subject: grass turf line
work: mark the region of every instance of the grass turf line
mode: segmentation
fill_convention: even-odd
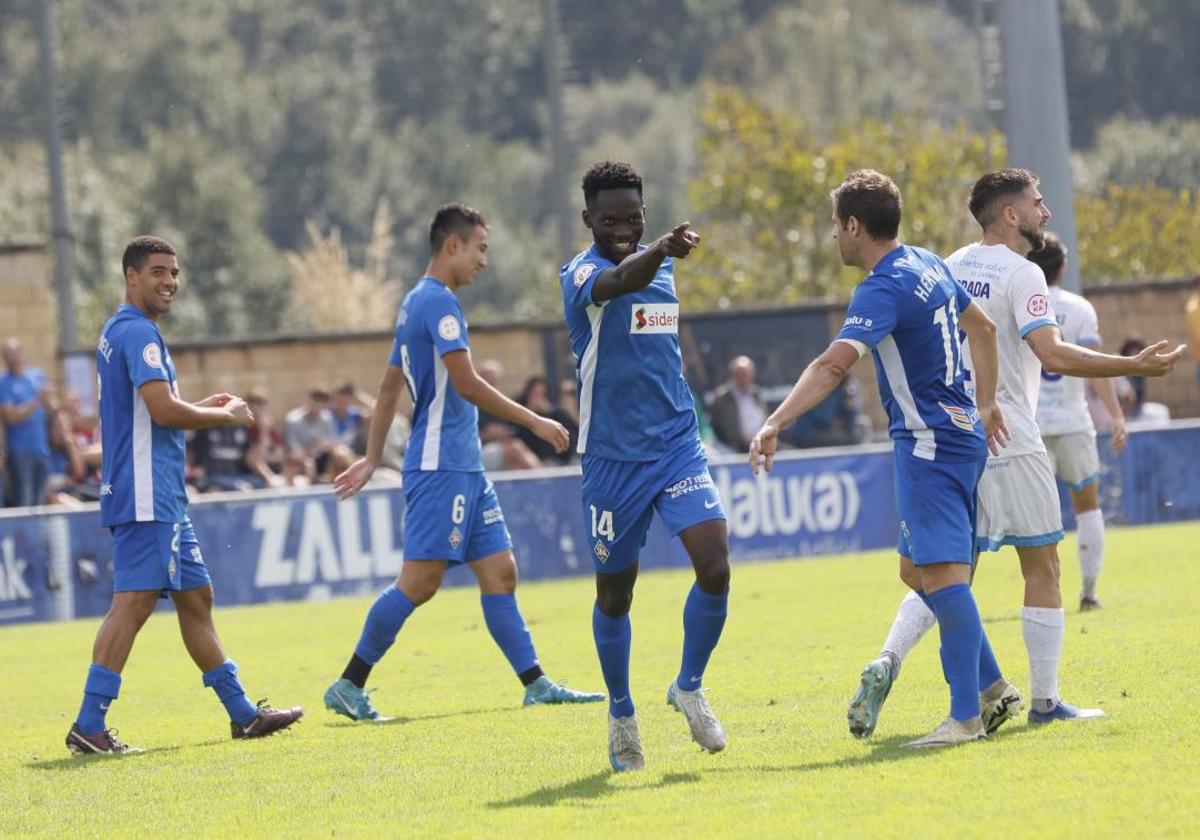
[[[520,708],[522,689],[486,633],[475,589],[446,590],[416,613],[370,681],[378,708],[399,720],[385,725],[357,725],[324,711],[320,696],[353,649],[369,600],[219,609],[217,624],[253,698],[306,706],[307,716],[292,732],[259,741],[232,742],[222,708],[187,657],[170,613],[154,616],[137,642],[109,722],[148,754],[125,758],[70,758],[62,742],[75,714],[98,619],[0,629],[0,711],[6,730],[0,753],[0,835],[335,836],[355,833],[495,837],[537,831],[580,836],[718,835],[735,836],[961,836],[967,832],[1009,837],[1186,836],[1200,818],[1195,793],[1200,777],[1192,715],[1198,700],[1193,658],[1200,645],[1195,593],[1200,590],[1200,525],[1110,530],[1099,613],[1075,613],[1078,573],[1073,537],[1063,544],[1063,586],[1069,612],[1061,685],[1066,700],[1107,709],[1109,720],[1038,728],[1009,724],[988,742],[946,751],[907,753],[898,744],[931,729],[946,714],[948,696],[938,662],[936,631],[914,651],[883,713],[874,742],[858,743],[846,733],[845,708],[863,664],[875,656],[903,593],[889,552],[735,567],[729,623],[705,681],[730,739],[726,753],[709,757],[691,743],[683,717],[664,706],[665,688],[679,666],[682,605],[691,580],[685,572],[642,573],[633,610],[633,690],[647,757],[646,772],[617,776],[607,769],[604,706]],[[603,690],[590,635],[592,583],[578,579],[522,586],[518,594],[547,673],[580,688]],[[1002,669],[1028,695],[1020,619],[1021,582],[1015,554],[1010,550],[984,557],[975,589]]]

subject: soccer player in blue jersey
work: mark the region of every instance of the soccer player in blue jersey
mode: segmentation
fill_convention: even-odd
[[[685,221],[647,246],[639,245],[645,226],[641,178],[629,164],[606,161],[593,165],[583,177],[584,223],[592,232],[594,243],[563,267],[560,276],[566,322],[578,370],[580,413],[578,451],[582,457],[583,520],[590,536],[597,591],[593,615],[593,633],[609,695],[609,759],[615,771],[640,770],[645,764],[629,684],[630,610],[642,546],[654,511],[680,538],[697,574],[683,612],[684,638],[681,668],[667,690],[667,702],[685,715],[694,741],[711,753],[725,748],[725,734],[702,692],[702,677],[725,624],[730,573],[725,513],[709,473],[688,385],[683,376],[678,334],[679,306],[674,283],[674,259],[684,259],[701,241]]]
[[[355,720],[383,720],[363,689],[371,670],[379,662],[414,609],[435,596],[448,566],[466,563],[478,579],[486,626],[525,688],[524,705],[599,702],[603,694],[577,692],[551,680],[541,669],[529,631],[514,599],[518,574],[510,537],[492,482],[484,475],[478,429],[478,409],[529,429],[562,453],[570,442],[565,427],[510,400],[480,377],[471,360],[466,321],[455,292],[470,284],[487,263],[488,229],[484,215],[461,204],[449,204],[437,210],[430,227],[431,258],[424,276],[403,300],[397,323],[393,348],[370,423],[367,454],[334,479],[334,491],[343,501],[358,492],[377,470],[401,391],[406,384],[414,403],[413,429],[403,463],[403,490],[406,502],[404,560],[398,579],[380,594],[368,613],[362,633],[342,676],[327,689],[324,699],[328,709]]]
[[[213,587],[186,509],[184,430],[223,425],[251,425],[255,419],[244,400],[222,392],[192,404],[179,398],[175,369],[156,322],[168,312],[179,289],[179,269],[175,248],[158,237],[142,236],[128,243],[122,259],[127,299],[102,329],[97,351],[102,448],[101,523],[112,531],[114,586],[113,601],[96,637],[79,714],[67,735],[66,746],[75,754],[141,752],[118,740],[106,724],[106,711],[119,694],[121,675],[136,636],[162,597],[172,597],[185,647],[228,712],[234,739],[261,737],[292,725],[304,713],[300,707],[278,710],[249,702],[239,678],[236,663],[226,657],[212,621]]]
[[[843,327],[828,349],[807,367],[784,402],[768,418],[750,446],[751,469],[771,469],[779,432],[831,394],[862,355],[874,353],[881,400],[890,416],[889,432],[894,442],[895,486],[900,522],[900,577],[925,601],[936,616],[941,633],[943,670],[951,692],[950,716],[931,733],[906,745],[913,747],[946,746],[986,737],[987,723],[981,717],[980,688],[1004,682],[986,637],[970,586],[973,556],[977,489],[990,446],[994,451],[1007,442],[1008,431],[995,398],[999,364],[994,325],[935,254],[898,242],[902,205],[899,188],[886,176],[868,169],[852,173],[832,194],[834,233],[844,263],[870,272],[854,292]],[[964,386],[960,329],[968,336],[975,351],[977,410]]]

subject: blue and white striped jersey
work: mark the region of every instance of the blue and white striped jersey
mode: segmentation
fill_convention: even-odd
[[[451,290],[434,277],[426,276],[406,295],[399,312],[389,364],[402,370],[414,402],[413,429],[404,458],[403,470],[473,472],[483,472],[476,406],[457,394],[441,357],[450,352],[468,349],[467,326],[459,301]]]
[[[658,459],[672,446],[699,435],[692,395],[683,374],[679,338],[679,304],[675,292],[672,259],[664,259],[653,281],[642,290],[597,303],[591,293],[599,273],[615,264],[599,254],[593,246],[570,261],[560,272],[565,318],[578,373],[580,414],[578,452],[619,461],[649,461]]]
[[[184,431],[155,424],[139,391],[148,381],[165,380],[174,394],[179,395],[173,362],[156,324],[137,308],[124,303],[102,329],[96,355],[99,390],[99,409],[102,448],[101,525],[109,526],[131,522],[155,521],[173,523],[185,521],[187,500],[184,483],[185,457]]]
[[[861,342],[873,351],[880,396],[889,417],[889,432],[898,450],[926,460],[955,461],[978,459],[987,446],[976,409],[964,386],[962,351],[958,329],[958,313],[971,304],[971,297],[937,255],[920,248],[902,245],[885,256],[854,292],[845,322],[836,339]]]

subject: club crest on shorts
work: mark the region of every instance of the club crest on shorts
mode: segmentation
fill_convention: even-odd
[[[176,575],[176,562],[174,558],[169,561],[168,570],[168,576],[172,578]]]
[[[449,536],[449,542],[453,550],[457,550],[461,544],[463,538],[460,530],[456,525],[452,530]]]
[[[598,539],[594,547],[594,552],[601,563],[605,563],[610,556],[610,552],[604,544],[603,541]]]

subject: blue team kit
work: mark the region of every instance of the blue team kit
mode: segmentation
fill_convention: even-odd
[[[560,273],[566,323],[578,370],[580,413],[579,452],[583,459],[583,519],[590,536],[593,565],[600,574],[625,570],[636,561],[655,509],[674,534],[700,522],[725,517],[701,444],[691,392],[683,376],[678,334],[679,304],[675,293],[673,260],[664,259],[652,282],[641,290],[599,303],[592,298],[596,277],[614,264],[599,254],[594,245],[567,264]]]
[[[894,442],[897,504],[902,523],[898,551],[918,565],[972,561],[976,505],[975,494],[987,457],[987,447],[978,413],[965,390],[957,316],[972,303],[969,295],[937,255],[920,248],[902,245],[885,256],[854,292],[839,339],[861,342],[873,351],[881,399],[889,418],[889,433]]]
[[[146,382],[163,381],[178,396],[175,368],[157,325],[135,306],[123,304],[102,329],[96,356],[99,379],[99,408],[102,442],[101,524],[110,528],[114,538],[114,591],[184,590],[209,584],[209,576],[186,513],[187,498],[184,484],[185,444],[183,431],[155,424],[139,390]]]
[[[477,408],[458,394],[450,381],[442,358],[446,353],[468,349],[467,325],[460,304],[452,291],[435,278],[425,276],[405,297],[398,316],[390,365],[401,369],[414,401],[413,431],[405,454],[403,468],[405,504],[405,558],[415,560],[446,560],[452,564],[471,562],[513,546],[493,487],[483,472]]]

